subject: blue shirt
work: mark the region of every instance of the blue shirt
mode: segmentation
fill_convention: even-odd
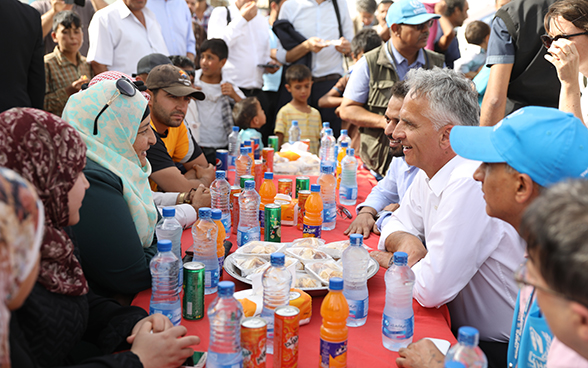
[[[279,88],[281,80],[282,73],[283,71],[283,67],[280,67],[274,74],[268,73],[263,73],[263,84],[262,91],[268,91],[277,92]],[[278,49],[278,44],[277,37],[272,30],[272,25],[271,27],[268,22],[269,32],[270,49]]]
[[[515,58],[515,47],[512,39],[503,20],[500,18],[496,17],[492,23],[491,32],[488,43],[486,65],[490,67],[495,64],[514,64]]]
[[[155,15],[161,27],[162,34],[170,55],[180,55],[184,56],[188,53],[196,54],[195,47],[195,39],[192,27],[192,16],[185,0],[149,0],[146,5]]]

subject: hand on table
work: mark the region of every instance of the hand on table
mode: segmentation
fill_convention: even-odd
[[[422,339],[414,343],[409,344],[407,348],[401,348],[398,352],[400,357],[395,360],[398,367],[425,368],[443,368],[445,357],[432,341],[427,339]]]
[[[196,190],[192,192],[191,197],[191,204],[197,212],[200,207],[211,207],[211,197],[210,190],[201,184]]]
[[[152,328],[151,332],[155,333],[162,332],[174,326],[168,318],[161,314],[153,314],[138,321],[133,328],[130,336],[127,337],[127,341],[129,344],[133,344],[137,333],[145,323],[149,322]]]
[[[374,234],[379,235],[380,233],[376,225],[376,222],[373,217],[371,213],[365,212],[360,212],[355,219],[345,231],[344,234],[346,235],[358,233],[359,234],[363,234],[364,238],[365,239],[369,238],[371,232],[374,232]]]
[[[197,164],[193,166],[194,171],[195,170],[197,179],[203,179],[208,180],[208,186],[211,184],[215,177],[215,166],[209,163],[206,167],[198,165]]]
[[[183,326],[177,326],[169,328],[162,332],[152,333],[153,328],[151,322],[147,321],[142,324],[137,332],[131,348],[131,352],[135,353],[139,358],[142,363],[144,368],[177,368],[189,357],[193,355],[194,351],[190,346],[200,344],[200,339],[196,336],[185,336],[188,330]]]

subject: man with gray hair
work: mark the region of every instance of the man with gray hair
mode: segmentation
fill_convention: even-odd
[[[479,122],[479,107],[476,94],[467,79],[453,70],[436,68],[432,70],[410,70],[406,79],[409,89],[400,112],[400,120],[392,136],[401,142],[407,164],[421,168],[404,196],[398,209],[382,230],[378,246],[383,252],[372,252],[372,256],[384,267],[388,266],[393,252],[403,251],[409,254],[408,262],[415,274],[414,298],[425,307],[437,307],[448,303],[454,332],[463,325],[476,327],[480,333],[480,346],[488,354],[496,343],[506,344],[509,338],[512,318],[518,289],[513,278],[514,271],[523,259],[524,247],[515,229],[504,221],[487,216],[481,185],[472,178],[480,163],[457,156],[451,146],[449,138],[453,126],[477,126]]]

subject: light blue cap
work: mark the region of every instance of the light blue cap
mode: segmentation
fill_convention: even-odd
[[[215,173],[216,180],[217,179],[225,179],[226,175],[226,172],[223,170],[217,170]]]
[[[264,175],[264,179],[273,180],[273,172],[265,172]]]
[[[350,237],[350,245],[355,246],[361,246],[363,243],[363,235],[361,234],[351,234]]]
[[[342,143],[341,141],[341,147],[348,147],[349,143],[347,141],[343,141]]]
[[[237,132],[239,132],[239,127],[237,126],[233,126],[232,129],[232,131]]]
[[[200,207],[198,213],[199,218],[203,219],[210,218],[211,218],[211,208],[207,207]]]
[[[245,186],[244,189],[250,190],[255,188],[255,181],[253,180],[246,180],[244,186]]]
[[[222,216],[222,211],[219,209],[212,209],[211,212],[211,218],[214,220],[221,220]]]
[[[542,186],[548,186],[567,178],[585,178],[588,174],[588,130],[577,117],[554,108],[531,106],[520,109],[501,120],[495,127],[476,127],[456,126],[451,130],[450,139],[451,146],[455,153],[465,158],[490,163],[506,163],[519,172],[529,175],[533,181]]]
[[[393,3],[388,10],[386,17],[386,22],[389,28],[393,24],[399,24],[416,25],[424,23],[432,19],[439,19],[440,15],[428,13],[424,5],[418,0],[400,0]]]
[[[330,127],[330,123],[328,122],[324,122],[322,123],[323,127],[323,128],[327,128]]]
[[[169,240],[158,240],[157,246],[158,252],[166,252],[171,251],[172,247],[172,242]]]
[[[173,207],[164,207],[162,211],[163,218],[164,217],[175,217],[175,208]]]

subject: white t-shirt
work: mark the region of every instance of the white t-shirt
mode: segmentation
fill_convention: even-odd
[[[221,90],[221,84],[209,84],[199,80],[199,85],[206,97],[204,100],[196,102],[198,109],[200,124],[200,141],[198,142],[202,147],[217,148],[228,146],[228,138],[225,132],[222,128],[222,104],[219,100],[222,95]]]

